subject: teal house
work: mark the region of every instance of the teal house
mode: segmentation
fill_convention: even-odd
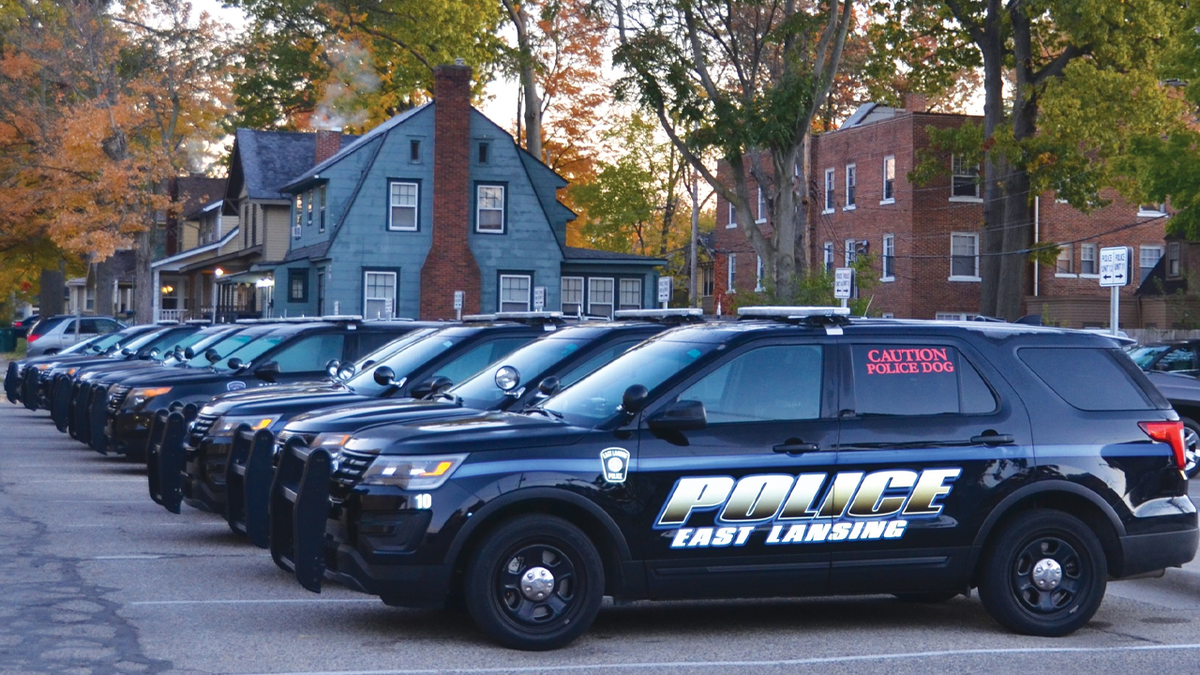
[[[368,317],[455,318],[457,296],[462,298],[462,313],[542,310],[609,317],[618,309],[655,307],[660,259],[566,246],[566,225],[575,215],[555,198],[567,181],[518,146],[509,134],[470,105],[470,67],[441,65],[435,72],[435,100],[397,116],[344,145],[340,133],[320,132],[316,142],[316,164],[279,190],[291,200],[289,251],[274,269],[274,315],[360,314]]]

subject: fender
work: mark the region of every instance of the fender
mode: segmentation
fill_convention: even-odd
[[[985,520],[974,541],[967,562],[966,569],[968,573],[975,568],[984,546],[996,524],[1011,511],[1014,504],[1032,495],[1050,492],[1064,492],[1083,498],[1098,508],[1108,519],[1119,538],[1126,536],[1126,528],[1118,515],[1112,507],[1092,491],[1069,481],[1055,479],[1038,481],[1020,488],[1003,499],[991,512]]]

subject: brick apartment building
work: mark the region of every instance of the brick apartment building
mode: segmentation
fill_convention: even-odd
[[[969,318],[977,313],[980,300],[980,252],[983,217],[978,168],[946,155],[946,173],[924,185],[913,185],[907,178],[930,143],[928,128],[954,128],[979,117],[926,113],[922,97],[911,97],[903,109],[866,103],[837,130],[814,137],[812,144],[812,177],[809,222],[810,264],[831,269],[850,264],[861,251],[871,254],[879,283],[869,290],[871,313],[902,318]],[[1098,251],[1102,246],[1133,246],[1133,283],[1122,290],[1122,325],[1143,325],[1149,321],[1133,298],[1139,281],[1146,278],[1169,249],[1164,239],[1166,218],[1161,206],[1132,206],[1111,194],[1112,205],[1086,215],[1048,194],[1035,199],[1035,240],[1063,243],[1056,266],[1031,264],[1023,291],[1025,314],[1044,314],[1046,321],[1073,328],[1107,325],[1109,290],[1098,287]],[[711,272],[714,304],[721,304],[730,289],[745,291],[761,288],[762,266],[727,201],[718,198],[714,261]],[[770,228],[768,209],[761,195],[753,209],[760,227]],[[722,164],[718,172],[728,176],[729,167]]]

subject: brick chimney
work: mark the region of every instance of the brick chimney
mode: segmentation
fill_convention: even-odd
[[[928,111],[928,99],[925,94],[916,92],[909,92],[904,95],[904,109],[913,113],[923,113]]]
[[[471,226],[470,209],[470,101],[471,67],[463,65],[443,65],[435,68],[432,211],[432,248],[421,271],[420,319],[455,319],[456,313],[453,306],[454,290],[466,291],[463,315],[480,311],[481,273],[467,241]]]
[[[341,130],[334,130],[318,129],[316,135],[314,165],[319,164],[339,152],[341,139]]]

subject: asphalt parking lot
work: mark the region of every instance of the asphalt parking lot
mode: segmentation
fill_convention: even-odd
[[[184,507],[183,515],[171,515],[148,499],[144,466],[96,454],[56,431],[45,412],[36,413],[0,402],[0,673],[106,674],[111,673],[286,673],[309,675],[341,673],[713,673],[729,671],[851,673],[983,672],[1080,673],[1115,672],[1200,673],[1200,563],[1169,571],[1164,578],[1114,582],[1095,620],[1075,635],[1060,639],[1027,638],[1002,631],[985,613],[975,597],[929,606],[907,604],[885,597],[719,602],[642,603],[605,609],[591,630],[569,647],[552,653],[522,653],[493,646],[459,613],[388,608],[376,599],[333,586],[318,596],[305,591],[271,562],[269,555],[230,533],[222,519]]]

